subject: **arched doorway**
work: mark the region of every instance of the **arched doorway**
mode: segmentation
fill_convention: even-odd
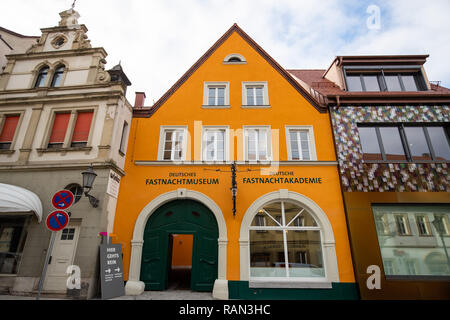
[[[145,290],[163,290],[167,289],[172,256],[172,243],[173,235],[192,235],[193,239],[192,250],[192,265],[190,287],[192,291],[212,291],[214,283],[218,276],[218,248],[219,228],[215,217],[211,210],[201,203],[190,199],[183,199],[168,202],[159,207],[149,218],[146,224],[143,237],[144,243],[143,247],[140,277],[145,286]]]

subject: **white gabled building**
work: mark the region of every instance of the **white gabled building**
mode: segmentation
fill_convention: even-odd
[[[86,26],[78,23],[79,15],[73,8],[60,13],[61,19],[57,27],[43,28],[41,37],[28,37],[0,28],[0,150],[0,191],[0,211],[0,292],[15,294],[36,294],[51,234],[45,225],[45,218],[54,209],[50,201],[55,192],[62,189],[69,189],[75,193],[76,202],[69,210],[71,218],[69,226],[57,234],[43,292],[91,299],[96,294],[98,285],[98,246],[102,240],[98,233],[112,231],[119,182],[123,172],[132,107],[126,99],[126,90],[130,83],[120,64],[109,70],[105,69],[107,52],[101,47],[93,47],[88,39]],[[82,184],[82,172],[92,165],[97,177],[89,194],[100,200],[95,208],[95,201],[85,196]],[[81,271],[81,289],[68,290],[66,286],[67,277],[66,270],[69,265],[78,265]]]

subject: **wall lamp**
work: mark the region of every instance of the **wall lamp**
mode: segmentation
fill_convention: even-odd
[[[99,200],[93,196],[89,194],[91,190],[96,177],[98,175],[94,172],[92,164],[91,165],[86,171],[82,172],[83,180],[83,188],[85,191],[84,193],[86,197],[88,197],[90,203],[94,208],[98,208]]]

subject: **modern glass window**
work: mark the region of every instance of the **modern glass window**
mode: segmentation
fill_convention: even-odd
[[[383,145],[384,153],[386,160],[406,160],[406,157],[402,142],[400,135],[399,129],[396,127],[380,127],[378,128]]]
[[[449,231],[450,205],[419,205],[397,205],[393,206],[379,205],[372,206],[375,222],[385,219],[385,224],[375,223],[385,273],[387,278],[417,277],[431,277],[450,276],[450,236]]]
[[[21,259],[27,235],[26,228],[28,220],[28,217],[12,216],[0,216],[0,274],[17,274]]]
[[[49,68],[48,66],[44,66],[39,70],[38,75],[36,79],[35,85],[34,87],[43,87],[46,85],[47,75],[48,77]]]
[[[434,127],[425,127],[426,132],[429,136],[430,143],[434,153],[435,160],[443,161],[450,160],[450,152],[449,127],[441,127],[438,126]]]
[[[245,140],[245,147],[246,151],[245,153],[247,161],[267,161],[271,159],[271,143],[270,132],[269,128],[262,127],[260,128],[245,128],[244,134]]]
[[[75,126],[73,131],[71,143],[71,147],[83,147],[87,146],[93,115],[93,111],[78,112],[76,118]]]
[[[184,160],[185,151],[184,153],[185,136],[186,134],[185,129],[164,129],[162,133],[163,137],[162,160],[172,160],[170,161]]]
[[[3,123],[0,122],[0,150],[8,150],[11,148],[12,144],[16,131],[20,119],[20,115],[6,115],[3,120]]]
[[[286,201],[278,201],[264,206],[255,217],[249,229],[250,235],[250,275],[251,279],[266,278],[284,279],[291,278],[321,278],[325,277],[321,239],[321,230],[312,215],[304,208],[297,204]],[[261,225],[261,217],[265,218],[266,224]],[[303,222],[299,223],[299,217]]]
[[[51,87],[59,87],[61,84],[63,76],[65,69],[65,67],[63,66],[59,66],[55,71],[52,80]]]
[[[308,128],[303,128],[287,127],[288,147],[288,156],[289,160],[314,160],[314,142],[312,136],[312,129]]]
[[[226,146],[226,128],[205,128],[203,135],[203,161],[226,161],[226,153],[228,152]]]
[[[415,124],[401,124],[390,126],[373,126],[359,125],[358,128],[361,146],[364,160],[375,161],[386,161],[425,162],[437,161],[446,162],[450,160],[450,141],[448,135],[449,129],[445,126],[418,126]]]
[[[388,69],[381,69],[383,68],[370,71],[360,71],[352,70],[354,71],[347,70],[345,78],[347,85],[347,90],[356,92],[363,91],[371,92],[390,91],[422,91],[427,89],[422,75],[418,72],[395,71]]]

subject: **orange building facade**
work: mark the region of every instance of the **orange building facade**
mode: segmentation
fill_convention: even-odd
[[[146,290],[164,291],[169,285],[174,271],[183,269],[190,282],[190,289],[196,291],[212,291],[213,297],[222,299],[358,299],[354,275],[345,214],[329,115],[293,78],[237,25],[233,25],[186,73],[153,107],[135,106],[125,164],[126,176],[122,178],[114,224],[113,242],[122,244],[127,295],[137,295]]]

